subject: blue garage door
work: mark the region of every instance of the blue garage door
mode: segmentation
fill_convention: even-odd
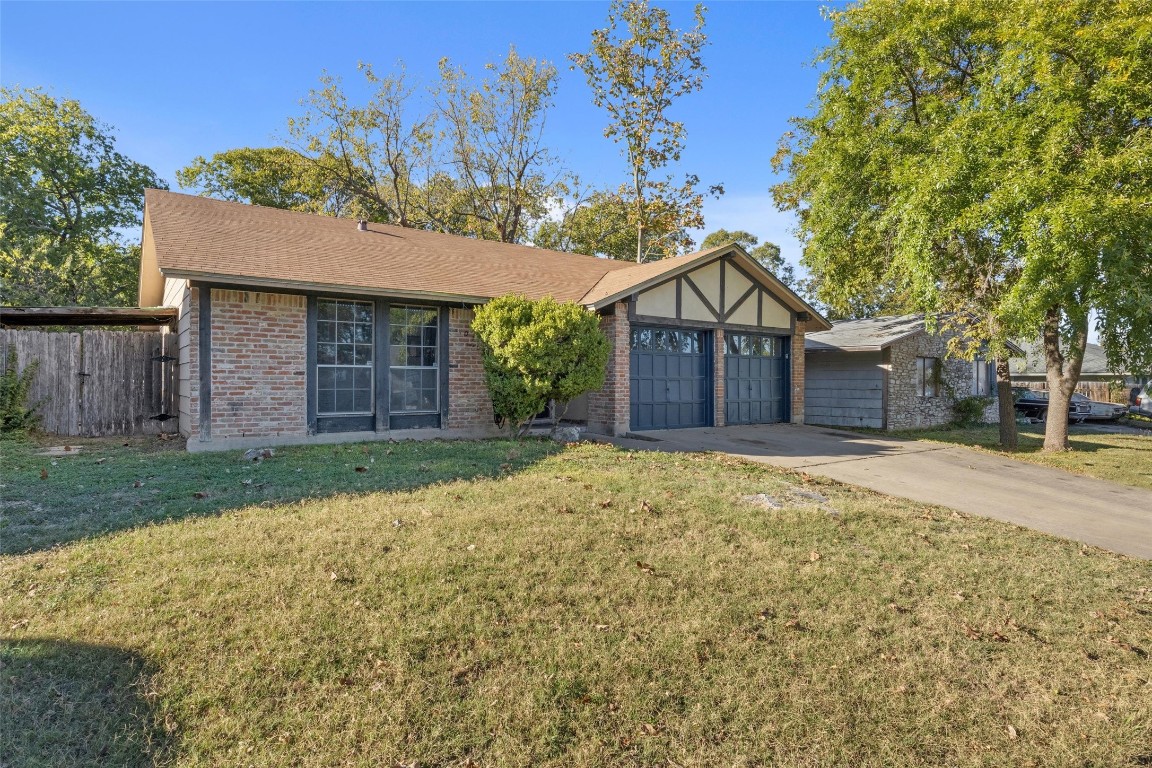
[[[788,380],[787,337],[763,336],[744,334],[726,334],[725,339],[725,419],[727,425],[773,423],[785,421],[788,415]]]
[[[632,329],[630,371],[630,388],[631,428],[637,430],[709,426],[710,422],[711,389],[708,385],[710,366],[710,333],[702,331],[637,327]]]

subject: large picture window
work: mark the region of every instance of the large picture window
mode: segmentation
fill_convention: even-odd
[[[373,409],[373,304],[368,302],[327,299],[318,299],[317,304],[317,413],[323,415],[352,414],[371,414]]]
[[[438,365],[439,313],[436,308],[413,306],[393,306],[389,311],[390,387],[390,410],[392,414],[433,413],[439,410]]]
[[[973,363],[972,395],[977,396],[986,397],[991,396],[994,389],[994,372],[987,361],[978,357]]]

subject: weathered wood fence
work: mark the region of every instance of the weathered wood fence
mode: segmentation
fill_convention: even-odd
[[[1108,382],[1094,381],[1082,381],[1077,384],[1075,391],[1080,393],[1092,400],[1105,402],[1109,402],[1115,400],[1110,393],[1110,385]],[[1047,384],[1043,382],[1030,382],[1025,385],[1031,389],[1044,391],[1047,390]],[[1126,399],[1122,398],[1117,402],[1126,403]]]
[[[30,402],[42,401],[38,409],[42,431],[65,436],[88,436],[154,434],[177,431],[176,404],[177,373],[175,335],[156,332],[112,331],[54,332],[6,329],[0,331],[0,364],[6,364],[9,348],[16,348],[19,370],[34,361],[39,363],[29,393]]]

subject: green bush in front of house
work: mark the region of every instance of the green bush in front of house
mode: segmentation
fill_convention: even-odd
[[[533,301],[517,295],[500,297],[477,309],[472,326],[481,342],[486,379],[497,419],[515,434],[522,434],[531,420],[545,408],[550,399],[556,401],[562,412],[573,398],[603,386],[609,351],[608,340],[600,329],[598,317],[575,303],[557,302],[551,297]]]
[[[972,427],[983,422],[985,409],[994,401],[991,397],[977,396],[968,396],[955,401],[952,407],[953,413],[953,425],[962,428]]]

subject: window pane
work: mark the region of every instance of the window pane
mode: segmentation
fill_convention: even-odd
[[[328,300],[321,300],[317,302],[318,314],[318,319],[321,321],[334,320],[336,316],[336,306],[335,302]]]
[[[318,389],[330,389],[334,388],[334,369],[330,368],[318,368],[317,373],[317,385]]]
[[[350,389],[341,389],[335,391],[336,398],[335,401],[335,411],[339,413],[351,412],[354,411],[354,404],[353,391]]]
[[[370,365],[373,359],[372,352],[372,346],[368,344],[357,344],[355,347],[355,361],[356,365]]]
[[[318,402],[317,407],[319,413],[331,413],[335,411],[335,394],[334,390],[318,390]]]
[[[371,389],[371,385],[372,372],[370,368],[359,368],[353,370],[353,377],[352,386],[358,389]]]
[[[317,363],[320,365],[327,365],[334,364],[336,360],[336,344],[318,344],[317,351]]]
[[[338,320],[343,321],[353,321],[353,308],[350,303],[342,302],[337,302],[337,311],[336,315]]]
[[[354,365],[355,361],[354,346],[350,344],[338,344],[336,351],[336,363],[339,365]]]
[[[357,323],[354,327],[354,338],[357,343],[366,344],[370,344],[372,341],[372,328],[371,324],[365,323]]]
[[[373,316],[373,308],[371,304],[367,303],[357,303],[355,306],[355,318],[357,323],[371,325]]]
[[[317,323],[317,338],[319,342],[331,342],[335,340],[336,327],[334,322],[328,322],[322,321]]]

